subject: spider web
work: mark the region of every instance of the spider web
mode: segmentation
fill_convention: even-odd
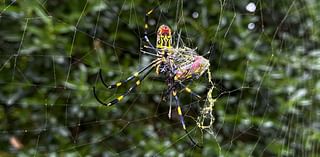
[[[145,2],[141,1],[109,1],[105,0],[81,1],[50,1],[42,0],[22,1],[1,1],[0,9],[1,41],[0,52],[0,71],[1,79],[0,102],[2,106],[0,112],[1,156],[43,156],[47,155],[54,156],[187,156],[318,156],[320,149],[319,116],[320,112],[318,104],[320,87],[319,76],[320,65],[319,36],[319,2],[311,0],[277,1],[234,1],[226,0],[189,2],[185,1]],[[164,101],[166,85],[163,77],[151,74],[135,92],[113,107],[102,106],[93,97],[92,86],[96,86],[100,98],[107,102],[126,91],[130,86],[113,90],[106,90],[96,75],[101,68],[106,81],[112,83],[127,78],[135,71],[148,64],[153,58],[139,53],[142,43],[144,15],[147,10],[159,6],[150,17],[148,35],[155,44],[156,30],[161,24],[166,24],[173,28],[175,40],[181,34],[181,43],[191,48],[197,48],[198,53],[209,59],[211,64],[210,71],[201,78],[187,83],[193,91],[203,97],[200,101],[182,91],[179,94],[189,134],[204,147],[200,149],[191,144],[180,123],[174,106],[172,106],[172,117],[168,119],[169,100]]]

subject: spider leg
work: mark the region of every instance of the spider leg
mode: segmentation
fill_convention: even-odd
[[[182,112],[181,105],[180,107],[180,102],[177,96],[177,92],[174,90],[173,89],[172,94],[175,99],[177,106],[177,112],[179,116],[180,120],[181,123],[183,128],[186,133],[186,134],[192,143],[194,145],[200,148],[202,148],[202,146],[199,146],[193,139],[190,135],[187,129],[185,124],[184,119]]]
[[[161,55],[155,54],[145,51],[146,50],[141,49],[140,52],[142,52],[144,54],[148,55],[159,58],[161,57]],[[149,48],[151,47],[146,47]]]
[[[169,100],[169,107],[168,118],[171,119],[172,111],[172,95],[170,95]]]
[[[132,92],[136,87],[140,85],[142,81],[146,78],[146,76],[150,74],[150,72],[154,69],[155,65],[158,65],[156,64],[152,65],[148,70],[141,78],[136,81],[134,85],[129,88],[129,90],[123,94],[119,96],[115,99],[114,99],[108,103],[106,103],[100,100],[97,96],[95,89],[95,87],[93,87],[93,91],[94,95],[98,102],[102,104],[103,105],[107,106],[111,106],[118,103],[119,102],[126,96]]]
[[[176,86],[174,85],[167,85],[170,87],[166,90],[165,95],[168,96],[169,95],[169,107],[168,118],[171,119],[172,111],[172,98],[173,100],[172,94],[170,94],[172,91],[172,89]],[[163,100],[166,100],[166,98],[163,98]]]
[[[192,91],[192,90],[185,85],[181,82],[179,82],[180,85],[183,89],[182,90],[188,93],[190,93],[190,94],[198,99],[201,99],[201,96]]]
[[[181,30],[179,30],[178,37],[177,38],[176,49],[180,48],[179,47],[179,43],[182,42],[181,37]],[[182,44],[184,45],[183,42]]]
[[[145,14],[145,18],[144,21],[145,19],[144,24],[145,22],[144,27],[144,37],[143,37],[144,39],[152,49],[156,49],[150,41],[147,35],[148,35],[148,30],[149,24],[148,26],[149,15],[153,13],[154,10],[158,8],[159,5],[150,10]],[[145,45],[144,46],[145,48],[149,48]]]
[[[134,75],[132,75],[126,79],[118,82],[114,84],[108,85],[107,84],[104,80],[103,78],[101,68],[99,71],[99,76],[101,81],[106,88],[111,89],[118,87],[121,87],[119,86],[123,85],[136,78],[142,73],[149,68],[153,66],[154,66],[154,65],[158,60],[159,59],[155,59],[155,60],[151,62],[151,63],[140,70],[134,73],[132,74]]]

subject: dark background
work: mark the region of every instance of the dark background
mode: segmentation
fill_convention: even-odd
[[[319,28],[320,2],[312,0],[251,1],[257,6],[255,12],[246,11],[246,7],[250,1],[222,0],[180,1],[145,1],[141,0],[123,1],[92,0],[88,1],[68,0],[5,0],[0,2],[0,134],[0,156],[86,156],[231,156],[320,156],[320,136],[319,111],[320,88],[319,73],[320,69]],[[93,96],[91,87],[96,86],[99,97],[106,102],[111,100],[126,90],[130,85],[114,90],[106,90],[96,76],[101,67],[105,81],[111,83],[125,78],[152,60],[139,52],[142,42],[145,11],[159,6],[150,17],[149,37],[154,44],[156,30],[160,24],[167,24],[176,32],[180,31],[185,46],[196,48],[199,55],[211,54],[206,56],[210,61],[214,85],[213,96],[216,100],[212,112],[215,119],[214,124],[207,129],[202,130],[197,127],[196,120],[205,104],[208,91],[211,87],[206,74],[200,79],[192,81],[190,88],[203,97],[200,101],[183,92],[179,93],[190,135],[205,148],[200,149],[191,145],[180,124],[177,114],[173,109],[172,119],[168,119],[169,103],[162,100],[166,86],[164,82],[165,78],[152,73],[135,92],[118,104],[108,108],[98,103]],[[248,29],[249,22],[255,24],[254,29]]]

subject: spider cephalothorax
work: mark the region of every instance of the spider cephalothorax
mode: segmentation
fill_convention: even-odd
[[[160,26],[157,31],[156,47],[149,40],[147,30],[149,25],[147,24],[149,15],[154,11],[150,10],[145,17],[145,30],[143,38],[146,44],[143,48],[148,50],[141,50],[142,53],[155,57],[155,58],[151,63],[129,77],[125,80],[116,83],[111,85],[107,85],[104,81],[100,69],[99,75],[102,82],[106,88],[110,89],[122,86],[123,84],[127,83],[132,80],[136,79],[135,84],[130,87],[128,91],[107,103],[100,100],[97,96],[95,91],[95,87],[93,87],[94,95],[98,102],[104,105],[109,106],[116,104],[122,100],[126,96],[132,92],[136,87],[140,85],[147,75],[150,74],[154,68],[157,74],[158,75],[162,75],[166,77],[165,81],[168,87],[166,92],[168,96],[173,97],[176,103],[176,107],[179,118],[182,126],[185,131],[192,142],[197,146],[198,146],[190,136],[187,129],[182,112],[181,105],[179,99],[177,95],[178,91],[185,91],[198,98],[202,98],[193,92],[185,85],[183,83],[188,80],[194,79],[198,79],[204,72],[208,70],[210,65],[208,60],[201,56],[196,53],[196,49],[193,49],[185,46],[179,47],[180,37],[176,41],[177,45],[173,46],[172,37],[172,32],[169,26],[165,25]],[[139,77],[143,72],[144,74],[139,78]]]

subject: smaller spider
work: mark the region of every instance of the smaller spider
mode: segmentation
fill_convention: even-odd
[[[208,60],[201,56],[196,53],[196,49],[189,48],[184,46],[179,48],[180,35],[175,46],[176,47],[172,47],[172,33],[170,27],[166,25],[162,25],[158,28],[157,33],[156,46],[153,46],[149,40],[148,35],[147,37],[148,23],[147,25],[149,15],[153,12],[154,8],[146,13],[145,17],[144,34],[144,40],[147,45],[144,45],[144,49],[152,50],[151,51],[141,50],[142,53],[156,57],[151,63],[129,77],[127,79],[111,85],[107,85],[103,79],[100,68],[99,76],[104,86],[109,89],[119,87],[125,84],[134,79],[136,79],[135,84],[128,89],[125,93],[119,96],[115,99],[107,103],[103,102],[98,98],[94,86],[93,91],[94,95],[98,102],[106,106],[110,106],[116,104],[121,101],[124,97],[130,94],[136,87],[140,85],[147,75],[150,74],[153,69],[155,69],[157,75],[163,74],[166,78],[166,84],[169,86],[166,92],[170,97],[170,101],[173,96],[175,101],[180,121],[183,128],[189,138],[194,145],[200,147],[191,137],[188,132],[184,119],[181,107],[181,104],[177,95],[177,91],[183,91],[187,92],[196,97],[200,99],[201,97],[193,92],[185,85],[182,83],[185,81],[196,79],[203,75],[204,72],[208,70],[210,65]],[[170,105],[169,118],[171,111],[171,107]],[[139,78],[138,78],[143,72],[144,74]]]

